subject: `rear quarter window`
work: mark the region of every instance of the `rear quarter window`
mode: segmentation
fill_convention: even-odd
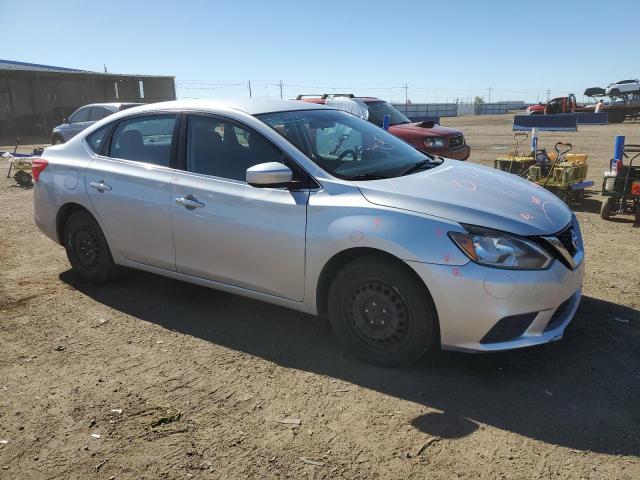
[[[89,147],[93,152],[97,154],[101,154],[103,149],[104,141],[106,140],[107,134],[112,124],[108,124],[96,130],[90,134],[86,137],[86,141]]]

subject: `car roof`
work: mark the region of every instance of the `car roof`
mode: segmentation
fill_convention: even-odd
[[[241,111],[250,115],[256,115],[267,113],[301,110],[320,109],[329,109],[327,107],[310,103],[289,100],[271,99],[219,99],[214,100],[180,100],[161,102],[135,107],[136,112],[154,111],[164,109],[176,110],[185,109],[209,109],[213,110],[224,109],[233,109]]]
[[[124,106],[133,105],[133,106],[146,105],[142,103],[130,102],[109,102],[105,103],[93,103],[82,106],[78,108],[93,107],[103,107],[109,109],[115,109],[116,112],[120,107]]]
[[[321,95],[299,95],[295,100],[301,100],[310,103],[324,102],[329,97],[333,94],[323,94]],[[365,102],[382,102],[385,101],[377,97],[363,96],[356,96],[352,94],[337,94],[336,97],[341,97],[361,100]]]

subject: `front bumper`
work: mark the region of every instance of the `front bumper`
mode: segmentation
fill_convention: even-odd
[[[531,346],[559,340],[577,310],[581,296],[581,289],[584,273],[584,260],[574,270],[570,270],[556,259],[548,269],[533,271],[495,269],[479,265],[473,262],[457,267],[411,262],[407,262],[423,280],[430,290],[439,318],[442,348],[478,352],[500,351]],[[503,341],[492,339],[487,343],[488,334],[500,320],[510,317],[527,316],[531,320],[520,333]]]

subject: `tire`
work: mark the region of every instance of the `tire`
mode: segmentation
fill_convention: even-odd
[[[76,211],[69,216],[64,227],[64,245],[68,259],[75,273],[84,280],[93,283],[103,283],[116,277],[119,271],[113,260],[109,247],[101,229],[93,217],[85,211]]]
[[[605,197],[602,203],[600,213],[600,217],[605,220],[609,220],[611,216],[611,212],[613,208],[613,199],[610,197]]]
[[[620,90],[617,88],[613,88],[612,90],[611,88],[609,95],[612,96],[619,96],[620,94]]]
[[[57,135],[52,138],[52,143],[53,145],[57,145],[65,143],[63,138]]]
[[[608,119],[609,123],[613,123],[615,124],[619,123],[623,123],[626,118],[626,114],[623,112],[610,111],[608,114]]]
[[[31,186],[32,182],[32,175],[29,173],[23,170],[19,170],[15,173],[14,178],[15,180],[19,185],[24,187]]]
[[[344,266],[334,278],[328,293],[328,310],[330,322],[336,336],[355,356],[366,362],[385,367],[396,367],[409,365],[417,360],[428,350],[433,349],[439,336],[437,314],[431,297],[424,287],[407,273],[401,266],[390,260],[373,257],[364,257],[353,261]]]

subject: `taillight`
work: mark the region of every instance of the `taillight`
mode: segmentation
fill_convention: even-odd
[[[32,175],[34,182],[38,182],[40,174],[44,171],[48,164],[47,160],[40,158],[32,159]]]

